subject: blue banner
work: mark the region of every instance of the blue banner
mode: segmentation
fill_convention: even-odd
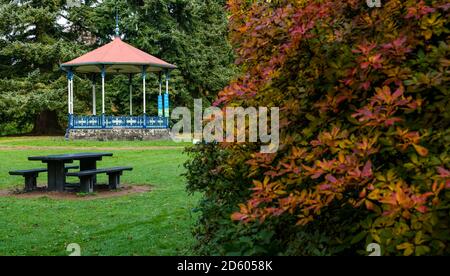
[[[165,116],[163,114],[164,109],[163,111],[163,97],[162,95],[158,95],[158,117],[161,117]]]
[[[169,117],[169,94],[167,93],[165,94],[164,95],[164,113],[165,117]]]

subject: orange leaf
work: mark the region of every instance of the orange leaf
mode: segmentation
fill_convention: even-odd
[[[367,200],[365,200],[365,205],[368,210],[372,210],[374,209],[374,205],[371,201]]]
[[[428,149],[426,149],[426,148],[416,144],[413,144],[413,146],[419,155],[423,156],[427,156],[428,154]]]
[[[247,215],[242,214],[238,212],[236,212],[231,215],[231,220],[237,221],[241,221],[247,218]]]
[[[400,186],[401,185],[397,185],[396,192],[395,194],[397,202],[401,205],[402,205],[407,201],[407,197],[403,190]]]

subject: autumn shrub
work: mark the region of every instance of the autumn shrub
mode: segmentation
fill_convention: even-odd
[[[255,145],[243,143],[198,146],[187,164],[189,170],[196,166],[197,172],[187,172],[190,190],[204,192],[204,200],[199,207],[201,214],[196,231],[202,253],[314,255],[367,254],[365,247],[374,242],[380,244],[383,255],[450,255],[450,114],[448,20],[450,4],[440,0],[400,1],[396,0],[382,1],[381,8],[369,8],[365,0],[244,1],[229,0],[230,22],[230,38],[235,48],[242,74],[219,94],[216,105],[223,107],[230,105],[280,107],[281,145],[276,153],[263,155]],[[235,250],[237,240],[249,241],[242,248],[261,247],[257,250]]]
[[[194,192],[199,191],[203,192],[203,197],[195,211],[201,211],[201,215],[193,232],[199,242],[197,248],[198,254],[211,255],[256,255],[269,254],[279,250],[269,251],[272,235],[271,231],[255,224],[251,227],[233,222],[230,218],[230,214],[236,210],[236,205],[250,197],[250,186],[243,177],[247,169],[243,162],[240,170],[237,166],[231,167],[226,162],[229,158],[229,152],[220,148],[218,144],[210,143],[187,148],[190,159],[185,165],[188,191]]]

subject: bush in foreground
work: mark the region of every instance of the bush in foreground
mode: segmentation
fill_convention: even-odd
[[[255,255],[264,254],[315,255],[366,254],[365,247],[373,241],[381,245],[383,255],[450,255],[450,120],[448,76],[448,12],[450,5],[445,1],[382,1],[382,8],[369,8],[365,1],[350,0],[328,1],[255,1],[229,0],[231,39],[238,55],[238,61],[243,71],[242,75],[220,93],[216,104],[222,106],[232,105],[280,107],[281,147],[275,154],[261,154],[255,144],[240,144],[203,145],[191,150],[193,156],[187,164],[188,190],[205,192],[199,208],[202,213],[196,229],[200,252],[206,254],[234,254]]]

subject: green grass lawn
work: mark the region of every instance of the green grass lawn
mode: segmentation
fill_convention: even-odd
[[[130,165],[134,167],[133,172],[125,172],[121,180],[123,184],[149,185],[153,187],[151,192],[104,199],[82,200],[61,200],[46,198],[28,198],[0,197],[0,255],[68,255],[66,248],[67,244],[80,243],[82,255],[192,255],[192,245],[194,241],[190,231],[195,219],[191,211],[199,197],[186,194],[184,179],[179,175],[184,171],[182,164],[186,158],[180,145],[169,141],[149,142],[112,142],[78,141],[68,142],[61,138],[49,137],[22,137],[14,138],[6,137],[0,139],[0,147],[7,144],[12,149],[0,149],[0,189],[11,189],[23,186],[23,178],[9,176],[8,170],[44,167],[39,161],[27,161],[27,156],[77,152],[66,147],[91,147],[94,152],[96,147],[113,147],[117,149],[107,151],[113,153],[114,157],[105,157],[97,166],[104,167],[122,165]],[[56,147],[51,149],[35,150],[21,149],[20,146],[45,146]],[[47,176],[43,173],[39,178],[39,183],[44,185]],[[106,182],[106,176],[99,176],[98,182]],[[71,183],[77,179],[68,179]],[[153,147],[144,150],[143,147]],[[127,146],[126,150],[119,149]]]

